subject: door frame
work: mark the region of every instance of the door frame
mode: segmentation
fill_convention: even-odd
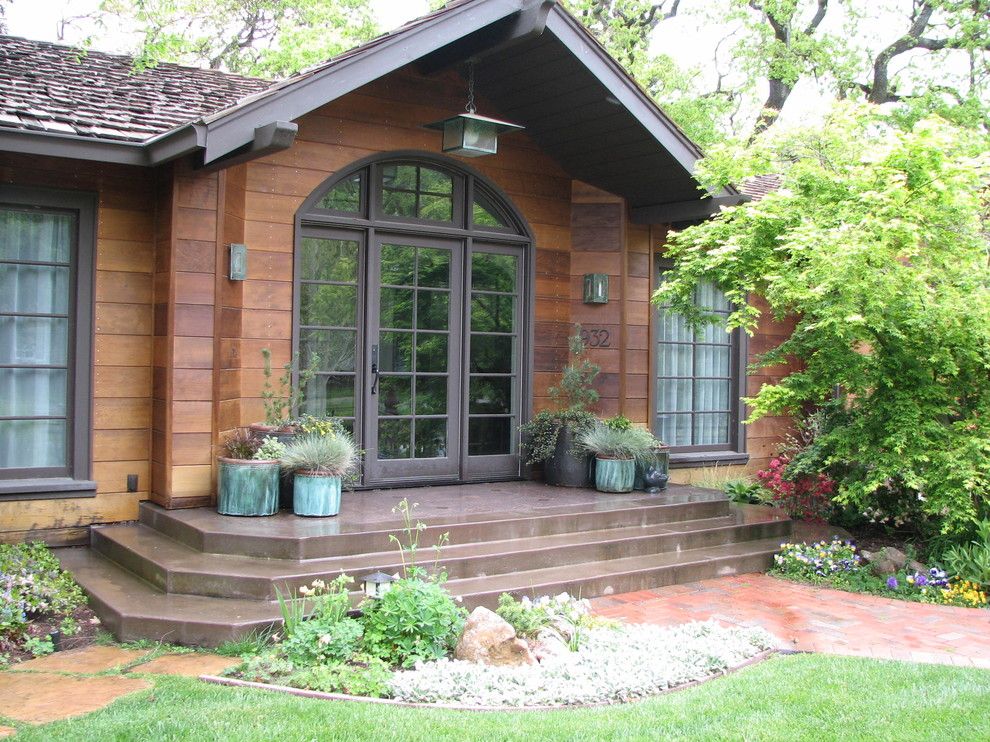
[[[367,437],[362,420],[367,386],[364,377],[370,364],[370,345],[367,341],[367,301],[369,248],[379,232],[400,236],[463,240],[463,261],[469,261],[474,242],[494,247],[504,245],[522,249],[522,283],[520,287],[520,320],[525,324],[520,332],[519,365],[520,370],[518,424],[526,423],[533,414],[535,307],[536,240],[531,226],[513,201],[500,186],[471,166],[452,158],[418,150],[401,150],[367,156],[330,175],[309,195],[296,212],[293,224],[293,302],[291,347],[294,355],[299,349],[300,271],[300,243],[302,235],[335,230],[357,235],[361,246],[358,293],[360,302],[355,359],[367,363],[364,370],[356,369],[355,402],[355,436],[360,442]],[[394,162],[438,167],[461,179],[462,217],[451,224],[382,218],[373,211],[378,204],[377,185],[383,164]],[[430,476],[368,482],[363,475],[355,486],[360,489],[438,483],[504,481],[522,478],[529,469],[519,448],[518,436],[514,437],[517,465],[511,470],[489,473],[470,467],[467,452],[467,384],[463,384],[461,398],[461,466],[456,476],[445,478]],[[332,212],[318,209],[317,205],[328,190],[363,171],[361,194],[363,208],[354,213]],[[516,232],[474,225],[471,213],[477,183],[516,227]],[[469,281],[469,271],[461,270],[461,281]],[[469,298],[471,286],[462,287],[462,295]],[[470,304],[465,299],[462,325]],[[293,383],[298,384],[298,369],[293,370]],[[467,358],[462,378],[467,379]],[[466,348],[467,338],[463,337],[462,351]]]

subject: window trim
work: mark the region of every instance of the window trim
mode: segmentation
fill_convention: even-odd
[[[731,334],[731,374],[730,389],[736,389],[730,401],[729,421],[730,441],[726,444],[671,447],[671,467],[684,468],[715,464],[745,464],[749,461],[745,423],[745,406],[741,398],[746,396],[748,347],[748,337],[737,327]],[[657,434],[657,384],[659,360],[658,355],[659,337],[658,308],[650,302],[649,335],[650,340],[649,361],[650,374],[648,396],[650,429]],[[651,296],[659,287],[659,273],[675,268],[673,261],[664,257],[660,250],[654,250],[650,263],[650,284]]]
[[[71,265],[72,283],[70,288],[72,307],[69,326],[69,355],[68,403],[67,466],[57,472],[41,474],[37,469],[0,470],[0,499],[43,499],[96,496],[96,484],[92,479],[91,442],[92,432],[93,324],[95,285],[95,262],[97,197],[91,193],[35,187],[28,187],[0,184],[0,203],[27,209],[73,211],[77,214],[76,248]]]

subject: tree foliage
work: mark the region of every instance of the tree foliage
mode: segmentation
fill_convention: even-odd
[[[793,335],[761,357],[757,366],[772,367],[797,358],[801,367],[774,384],[765,384],[751,400],[751,420],[823,405],[827,418],[818,437],[796,466],[830,473],[839,484],[838,501],[916,515],[950,533],[965,530],[970,518],[990,504],[990,248],[986,224],[990,158],[987,138],[934,117],[919,121],[909,132],[892,127],[874,109],[840,105],[819,130],[767,132],[749,148],[725,147],[711,154],[701,168],[709,184],[736,182],[752,172],[782,172],[784,187],[757,203],[726,209],[716,218],[673,235],[668,248],[677,268],[656,295],[698,323],[706,318],[693,304],[693,288],[700,279],[716,282],[736,305],[728,324],[753,333],[762,312],[746,298],[752,294],[764,295],[774,317],[797,317]]]
[[[139,66],[152,66],[160,62],[173,62],[263,77],[283,77],[325,60],[376,35],[378,29],[367,0],[103,0],[95,19],[105,28],[135,30],[140,38],[137,57]]]

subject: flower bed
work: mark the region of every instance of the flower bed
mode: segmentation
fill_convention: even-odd
[[[988,608],[987,594],[977,584],[948,574],[935,566],[927,570],[903,569],[892,575],[878,576],[865,567],[856,547],[852,542],[835,539],[810,544],[804,543],[781,543],[781,552],[775,556],[775,565],[772,573],[785,578],[856,592],[863,592],[894,598],[935,604],[977,608]]]
[[[579,649],[570,655],[532,666],[500,667],[447,659],[421,664],[414,670],[395,673],[389,685],[392,697],[404,701],[426,703],[449,703],[491,707],[562,706],[616,703],[647,697],[669,689],[715,676],[764,652],[773,646],[772,636],[761,629],[725,628],[711,621],[671,627],[632,625],[615,628],[592,628],[585,633]]]

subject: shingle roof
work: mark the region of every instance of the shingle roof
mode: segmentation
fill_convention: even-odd
[[[141,142],[235,103],[240,99],[269,87],[270,81],[248,78],[227,73],[164,63],[135,74],[131,57],[92,51],[84,52],[72,47],[8,36],[0,36],[0,127],[122,141]]]
[[[782,176],[779,174],[765,174],[763,175],[753,176],[744,180],[739,186],[739,191],[745,195],[750,197],[750,201],[757,201],[761,200],[770,193],[779,189],[782,183]]]

